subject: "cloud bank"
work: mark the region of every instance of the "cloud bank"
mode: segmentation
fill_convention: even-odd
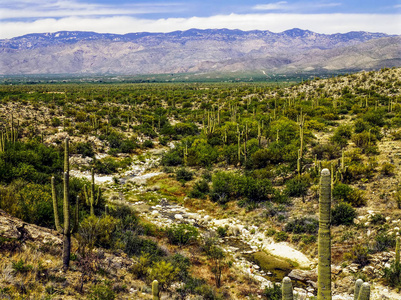
[[[207,17],[175,18],[148,19],[129,16],[113,16],[91,17],[80,16],[56,18],[44,18],[32,21],[10,21],[6,20],[0,21],[0,39],[15,37],[30,33],[37,33],[63,31],[93,31],[101,33],[113,33],[122,34],[134,32],[169,32],[179,30],[187,30],[193,28],[203,29],[220,28],[247,30],[269,30],[273,32],[279,32],[293,28],[307,29],[315,32],[328,34],[355,31],[381,32],[389,34],[401,34],[401,20],[400,15],[394,14],[320,14],[268,13],[259,13],[257,14],[239,14],[219,15]]]

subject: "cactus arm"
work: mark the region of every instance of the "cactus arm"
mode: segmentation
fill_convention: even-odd
[[[291,279],[288,277],[284,277],[282,281],[282,300],[293,300],[293,289]]]
[[[154,280],[152,283],[152,294],[153,300],[158,300],[160,299],[159,292],[159,285],[157,280]]]
[[[67,172],[64,172],[64,198],[63,202],[64,222],[64,234],[65,234],[69,233],[70,229],[70,214],[69,195],[68,174]]]
[[[79,223],[79,196],[77,196],[76,201],[75,211],[74,216],[74,226],[71,231],[71,233],[76,233],[78,229]]]
[[[366,282],[362,284],[361,288],[359,293],[358,300],[370,300],[370,284]]]
[[[319,221],[318,244],[318,289],[317,300],[331,300],[331,249],[330,226],[331,202],[331,182],[330,171],[327,169],[323,169],[321,173],[320,191],[319,212],[320,216]]]
[[[84,185],[84,193],[87,206],[88,205],[90,205],[89,195],[88,194],[88,190],[86,185]]]
[[[354,299],[354,300],[358,300],[358,298],[362,284],[363,284],[363,280],[361,279],[357,279],[359,280],[356,280],[355,284]]]
[[[51,181],[52,196],[53,204],[54,217],[56,229],[58,232],[62,233],[63,230],[62,229],[60,225],[59,218],[58,209],[56,192],[54,180],[55,180],[54,176],[52,176]]]
[[[396,243],[395,254],[395,263],[396,269],[400,269],[401,266],[400,261],[400,237],[397,237]]]

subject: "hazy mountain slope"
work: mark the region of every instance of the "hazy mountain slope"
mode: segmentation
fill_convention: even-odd
[[[0,40],[0,74],[121,74],[169,73],[255,70],[264,69],[280,71],[285,70],[303,70],[311,64],[315,68],[325,68],[328,57],[331,61],[330,69],[347,69],[349,64],[354,65],[356,69],[374,68],[384,63],[380,60],[387,60],[398,66],[399,58],[397,51],[400,43],[398,39],[377,33],[355,32],[344,34],[325,35],[298,29],[293,29],[278,34],[267,31],[253,31],[245,32],[237,30],[193,30],[179,31],[165,34],[159,33],[142,33],[122,35],[85,32],[63,32],[43,34],[33,34],[6,40]],[[357,47],[355,51],[362,57],[362,62],[373,53],[382,52],[382,57],[368,66],[350,63],[354,58],[347,58],[348,53],[354,57],[353,51],[343,50],[353,46]],[[380,43],[367,43],[378,39],[387,45],[384,49]],[[336,56],[341,56],[336,64]],[[360,46],[366,42],[368,46]]]

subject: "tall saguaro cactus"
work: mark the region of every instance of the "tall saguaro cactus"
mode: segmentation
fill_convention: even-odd
[[[319,213],[320,217],[319,218],[318,247],[318,289],[317,300],[323,300],[332,299],[331,294],[331,247],[330,226],[331,204],[331,182],[330,171],[327,169],[323,169],[321,173],[320,190]]]
[[[363,284],[363,280],[361,279],[357,279],[355,283],[354,298],[354,300],[358,300],[359,293],[362,285]]]
[[[90,192],[85,184],[84,188],[85,196],[87,205],[90,205],[90,213],[93,217],[94,213],[94,205],[97,205],[99,200],[100,194],[100,190],[98,187],[97,195],[95,195],[95,185],[94,174],[94,170],[92,167],[91,172],[91,188]]]
[[[159,285],[157,280],[154,280],[152,283],[152,292],[153,300],[158,300],[160,299],[159,292]]]
[[[400,256],[400,237],[397,237],[396,241],[395,256],[395,265],[396,269],[400,270],[401,269]]]
[[[369,300],[370,298],[370,284],[368,282],[364,282],[361,287],[360,290],[358,297],[358,300]]]
[[[288,277],[284,277],[282,281],[282,300],[293,300],[293,289],[291,279]]]
[[[51,180],[53,205],[55,222],[56,229],[63,235],[63,269],[66,270],[69,268],[71,245],[71,234],[77,231],[78,225],[78,221],[79,199],[77,196],[75,211],[75,216],[74,225],[71,229],[70,214],[69,191],[69,141],[68,136],[65,140],[64,162],[63,191],[63,209],[64,223],[62,227],[60,224],[58,212],[58,209],[55,184],[53,175]]]

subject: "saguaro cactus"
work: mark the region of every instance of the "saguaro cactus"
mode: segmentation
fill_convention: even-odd
[[[282,300],[293,300],[293,289],[291,279],[288,277],[284,277],[282,281]]]
[[[323,300],[332,299],[331,296],[331,247],[330,226],[331,204],[331,182],[330,171],[327,169],[323,169],[321,173],[320,190],[319,213],[320,217],[319,218],[318,247],[318,289],[317,300]]]
[[[152,283],[152,292],[153,300],[158,300],[160,299],[159,292],[159,285],[157,280],[154,280]]]
[[[396,269],[400,270],[401,269],[400,258],[400,237],[397,237],[396,243],[395,254],[395,265]]]
[[[56,188],[55,188],[54,175],[51,180],[53,204],[55,223],[56,228],[63,236],[63,269],[66,270],[69,268],[70,257],[71,243],[71,234],[77,231],[78,225],[78,220],[79,198],[77,197],[76,205],[75,210],[75,216],[74,225],[71,229],[70,216],[69,189],[69,141],[67,136],[65,141],[64,164],[64,180],[63,187],[64,185],[63,198],[63,209],[64,223],[63,228],[60,224],[57,206]]]
[[[362,284],[358,297],[358,300],[369,300],[370,298],[370,284],[367,282],[366,282]]]
[[[355,284],[354,299],[354,300],[358,300],[359,293],[362,285],[363,284],[363,280],[361,279],[357,279],[359,280],[356,280]]]
[[[93,217],[94,213],[94,205],[97,205],[99,200],[100,194],[100,190],[98,187],[97,195],[95,195],[95,185],[94,174],[94,170],[92,167],[91,172],[91,189],[89,193],[87,186],[85,184],[84,188],[85,196],[87,205],[90,205],[90,213]]]

